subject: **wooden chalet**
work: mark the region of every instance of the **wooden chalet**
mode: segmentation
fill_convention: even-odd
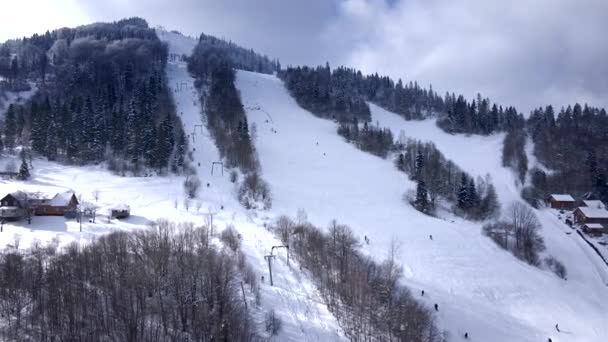
[[[603,226],[602,224],[596,223],[586,223],[588,224],[584,224],[582,230],[586,233],[591,236],[600,236],[604,234],[608,234],[608,229]]]
[[[75,212],[79,203],[74,193],[74,192],[69,191],[62,193],[58,193],[51,198],[35,198],[30,200],[30,205],[35,215],[42,216],[64,216],[68,212]]]
[[[17,192],[10,193],[4,196],[0,201],[0,219],[7,220],[17,220],[23,217],[25,217],[28,212],[29,205],[28,204],[28,197],[27,193],[20,191],[15,191]]]
[[[589,207],[591,208],[606,209],[606,206],[602,201],[598,200],[582,200],[580,206]]]
[[[608,210],[598,208],[588,207],[577,207],[574,212],[575,222],[582,225],[593,223],[600,224],[608,227]]]
[[[568,210],[572,210],[576,207],[576,202],[572,196],[568,194],[551,194],[548,199],[551,208],[558,209]]]

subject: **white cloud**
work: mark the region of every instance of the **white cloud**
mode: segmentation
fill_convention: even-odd
[[[20,38],[26,36],[30,36],[36,33],[41,33],[58,28],[65,27],[71,27],[89,23],[90,19],[81,9],[77,0],[55,0],[51,1],[43,0],[11,0],[7,1],[3,1],[0,7],[0,42],[15,38]]]
[[[608,102],[604,96],[608,90],[608,80],[599,74],[608,75],[606,59],[608,55],[608,23],[604,18],[608,10],[608,2],[599,0],[572,1],[566,0],[527,0],[505,1],[471,0],[460,1],[446,0],[396,0],[389,6],[385,1],[371,0],[345,0],[340,8],[339,18],[327,28],[325,40],[344,40],[345,54],[340,62],[368,71],[384,73],[407,80],[414,79],[423,84],[433,83],[436,90],[461,92],[470,97],[479,92],[505,104],[513,104],[524,110],[550,102],[560,105],[576,101],[605,106]]]

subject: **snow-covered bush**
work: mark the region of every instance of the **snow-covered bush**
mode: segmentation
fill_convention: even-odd
[[[263,180],[257,172],[251,172],[244,179],[238,190],[238,199],[243,206],[248,209],[268,209],[271,207],[272,201],[269,185]]]
[[[228,246],[231,250],[235,252],[240,248],[241,242],[241,237],[240,235],[233,225],[228,225],[221,233],[220,238],[222,242]]]
[[[559,277],[563,279],[567,279],[567,270],[563,263],[558,260],[554,257],[553,256],[549,256],[544,259],[544,262],[547,267],[554,273]]]
[[[236,183],[238,180],[238,172],[236,170],[232,170],[230,173],[230,180],[232,183]]]
[[[200,188],[201,183],[198,177],[194,175],[195,176],[188,176],[184,182],[184,189],[188,198],[192,199],[196,197]]]
[[[274,310],[271,310],[266,314],[265,319],[265,330],[273,336],[276,336],[280,330],[282,325],[282,321],[276,315]]]

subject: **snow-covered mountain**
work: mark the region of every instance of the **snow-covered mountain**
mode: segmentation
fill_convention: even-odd
[[[184,61],[179,56],[190,54],[198,41],[178,33],[157,30],[158,37],[168,44],[170,56],[166,71],[177,114],[188,137],[193,166],[202,184],[200,199],[186,203],[181,185],[185,177],[175,175],[128,178],[116,176],[97,166],[66,166],[40,159],[33,160],[33,179],[29,181],[0,180],[0,196],[12,191],[51,192],[72,189],[100,207],[98,212],[103,213],[116,203],[129,203],[133,215],[124,221],[100,219],[83,224],[81,233],[78,223],[58,217],[35,217],[31,226],[24,222],[6,222],[0,235],[0,248],[19,242],[19,248],[26,248],[37,240],[48,241],[59,239],[61,245],[76,241],[81,243],[117,229],[130,230],[144,229],[149,222],[163,217],[178,222],[204,222],[212,212],[214,222],[220,231],[232,223],[242,236],[243,252],[259,278],[268,275],[268,265],[264,257],[281,241],[265,228],[282,215],[295,216],[304,209],[311,223],[324,228],[333,219],[350,226],[361,242],[364,253],[379,261],[386,257],[392,240],[400,243],[398,261],[404,268],[403,282],[429,310],[438,305],[435,315],[439,329],[449,341],[459,341],[466,333],[472,341],[577,341],[602,342],[608,340],[608,266],[550,209],[534,210],[542,224],[542,234],[549,254],[559,258],[569,271],[565,281],[549,271],[528,265],[499,247],[481,232],[481,224],[447,214],[438,218],[422,214],[403,200],[404,194],[417,185],[396,169],[390,159],[383,159],[359,150],[336,134],[336,122],[316,117],[299,106],[277,76],[238,70],[236,81],[249,123],[257,127],[254,141],[265,180],[270,184],[274,203],[270,210],[245,210],[236,198],[236,189],[227,172],[212,172],[212,164],[222,159],[207,126],[198,91]],[[274,341],[340,341],[348,339],[320,295],[313,278],[298,263],[280,254],[273,262],[274,286],[262,282],[260,306],[251,313],[261,328],[266,312],[273,309],[284,323]],[[406,121],[400,116],[370,103],[372,122],[391,129],[396,137],[402,130],[407,137],[433,142],[444,155],[473,176],[491,176],[503,209],[510,202],[521,201],[520,188],[512,171],[501,164],[503,133],[486,136],[451,135],[438,128],[434,120]],[[11,157],[6,156],[0,163],[10,163]],[[92,195],[96,190],[101,194],[97,200]]]

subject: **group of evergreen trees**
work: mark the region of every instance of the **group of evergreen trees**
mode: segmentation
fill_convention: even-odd
[[[346,141],[355,144],[358,148],[362,150],[384,158],[385,158],[394,145],[392,131],[388,128],[382,128],[368,124],[365,120],[361,128],[360,127],[359,120],[355,117],[352,122],[342,121],[337,130],[338,134],[344,137]]]
[[[243,48],[235,44],[209,35],[201,34],[197,44],[189,60],[189,67],[191,71],[197,74],[206,74],[210,75],[215,66],[228,60],[234,68],[253,72],[270,74],[281,69],[279,60],[271,60],[266,56],[260,55],[253,50]]]
[[[525,149],[527,137],[525,130],[521,129],[510,129],[507,133],[504,139],[502,154],[502,163],[504,167],[509,167],[516,172],[518,178],[521,184],[525,184],[526,177],[528,169],[528,160]]]
[[[369,121],[371,117],[370,110],[359,88],[362,78],[361,73],[347,68],[339,68],[332,71],[328,65],[315,68],[304,67],[288,68],[279,72],[279,77],[282,78],[287,88],[300,106],[318,116],[335,119],[340,122],[347,121],[351,122],[356,118],[363,121]]]
[[[477,95],[477,99],[467,102],[461,94],[457,99],[454,95],[446,95],[444,102],[444,113],[439,119],[437,123],[439,127],[448,132],[455,133],[480,134],[485,135],[500,131],[505,131],[523,128],[525,121],[522,114],[518,113],[514,107],[508,107],[504,110],[502,106],[491,104],[490,100],[486,98],[482,98],[480,94]]]
[[[74,163],[85,163],[112,160],[111,166],[121,170],[129,169],[135,171],[145,168],[153,168],[163,172],[170,169],[177,173],[183,168],[187,141],[184,136],[181,123],[177,116],[166,81],[164,70],[167,58],[167,48],[143,20],[135,18],[107,24],[94,24],[71,29],[62,29],[8,43],[19,64],[19,76],[39,82],[39,91],[24,105],[13,106],[8,109],[2,132],[7,146],[30,145],[33,151],[50,159]]]
[[[578,103],[573,106],[562,108],[556,116],[552,105],[533,110],[527,122],[527,129],[534,142],[534,153],[538,160],[552,172],[547,173],[539,168],[531,170],[532,187],[527,189],[525,195],[535,200],[546,198],[547,194],[556,192],[565,193],[570,193],[576,197],[590,197],[608,201],[608,116],[605,109],[591,107],[586,105],[582,106]]]
[[[238,191],[239,201],[247,208],[261,208],[268,209],[271,205],[271,198],[269,185],[262,179],[260,167],[252,136],[244,108],[235,81],[236,77],[235,68],[241,68],[254,71],[270,72],[279,67],[277,62],[271,62],[265,57],[223,41],[208,36],[202,35],[192,54],[188,59],[188,69],[196,78],[196,85],[201,93],[201,101],[204,105],[204,112],[200,115],[205,115],[208,128],[227,167],[236,167],[245,175]]]
[[[440,151],[431,143],[426,143],[409,139],[396,145],[400,152],[397,156],[395,162],[398,169],[408,174],[409,178],[417,182],[416,193],[410,199],[413,206],[420,211],[431,215],[436,207],[440,198],[452,204],[454,212],[471,219],[483,219],[497,215],[499,208],[496,192],[489,178],[475,180],[451,161],[446,159]]]
[[[431,116],[439,116],[438,126],[448,132],[461,133],[490,134],[494,132],[524,127],[524,118],[513,106],[504,109],[478,94],[476,99],[469,102],[461,95],[457,97],[453,94],[446,93],[443,98],[436,93],[431,86],[427,89],[421,87],[415,82],[404,83],[399,79],[396,83],[388,77],[376,74],[365,76],[358,70],[341,67],[333,70],[327,65],[314,68],[304,67],[289,67],[279,72],[279,77],[283,79],[288,89],[299,105],[317,115],[324,117],[329,117],[341,122],[345,121],[350,122],[355,118],[366,121],[370,121],[370,111],[367,100],[388,110],[402,115],[406,120],[421,119]]]

